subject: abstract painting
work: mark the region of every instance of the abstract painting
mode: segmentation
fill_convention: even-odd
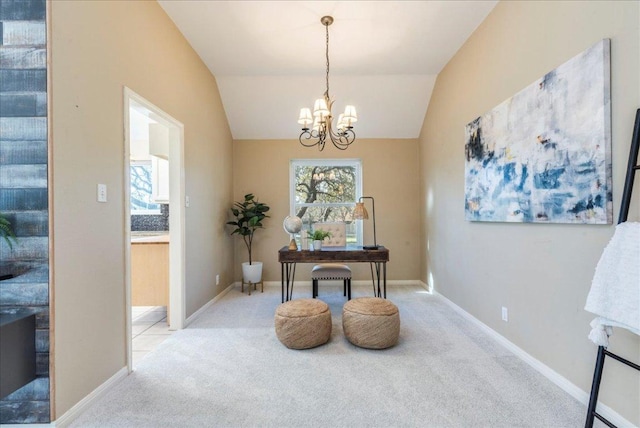
[[[604,39],[544,76],[482,116],[467,124],[465,132],[465,205],[466,219],[471,221],[612,224],[611,158],[610,39]]]

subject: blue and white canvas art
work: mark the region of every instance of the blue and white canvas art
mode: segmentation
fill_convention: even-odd
[[[482,116],[467,124],[465,135],[465,203],[466,219],[473,221],[612,224],[611,165],[610,62],[610,39],[604,39],[544,76]]]

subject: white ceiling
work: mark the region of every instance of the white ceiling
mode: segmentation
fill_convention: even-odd
[[[333,15],[334,23],[329,27],[330,95],[335,100],[334,116],[343,111],[346,104],[356,105],[359,119],[354,129],[359,138],[416,138],[420,131],[436,76],[493,8],[498,1],[454,1],[222,1],[158,0],[161,5],[208,67],[216,77],[224,106],[234,139],[296,139],[300,133],[297,117],[301,107],[312,108],[314,100],[321,97],[325,89],[325,28],[319,21],[323,15]]]

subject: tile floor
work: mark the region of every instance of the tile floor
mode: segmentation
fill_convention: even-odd
[[[134,306],[132,309],[132,352],[133,366],[143,358],[150,352],[154,350],[157,346],[171,335],[172,331],[170,331],[167,323],[167,319],[166,307],[162,306],[157,307],[153,306]]]

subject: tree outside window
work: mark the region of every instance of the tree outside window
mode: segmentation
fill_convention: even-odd
[[[291,188],[292,214],[301,218],[303,222],[303,233],[312,228],[313,223],[324,222],[344,222],[347,226],[347,243],[357,245],[361,242],[361,226],[353,221],[352,214],[357,199],[361,193],[361,162],[357,160],[292,160],[291,165]]]
[[[152,172],[151,161],[143,162],[131,163],[130,170],[130,196],[131,214],[161,214],[160,205],[152,201]]]

